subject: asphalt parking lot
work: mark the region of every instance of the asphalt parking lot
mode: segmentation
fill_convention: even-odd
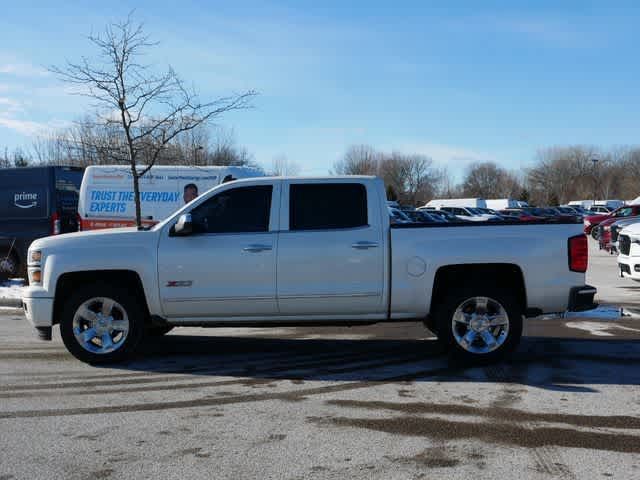
[[[336,478],[424,479],[433,478],[640,478],[640,314],[640,284],[618,278],[615,259],[597,251],[593,253],[587,282],[599,287],[601,303],[625,308],[623,317],[544,319],[529,321],[520,349],[508,362],[482,368],[466,368],[449,362],[428,332],[418,324],[399,324],[352,328],[213,330],[182,328],[146,345],[140,357],[124,365],[104,369],[84,365],[67,354],[56,331],[53,343],[38,342],[18,309],[0,308],[0,479],[67,478],[226,478],[295,479]]]

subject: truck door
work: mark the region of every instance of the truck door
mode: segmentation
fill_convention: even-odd
[[[306,180],[292,180],[283,183],[283,190],[280,222],[282,226],[279,237],[277,288],[279,309],[282,315],[353,315],[378,314],[386,312],[383,298],[384,278],[385,246],[378,204],[379,200],[373,184],[342,180],[333,182]]]
[[[161,237],[158,254],[158,266],[159,288],[164,313],[169,317],[231,318],[241,316],[267,316],[277,313],[276,290],[276,260],[278,219],[276,213],[279,207],[280,182],[264,185],[234,186],[230,184],[192,209],[193,233],[187,236],[171,236],[167,228]]]

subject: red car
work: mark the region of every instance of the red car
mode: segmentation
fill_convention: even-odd
[[[584,233],[588,235],[591,234],[592,237],[597,240],[599,235],[599,228],[593,228],[598,226],[603,222],[610,219],[618,219],[624,217],[635,216],[640,214],[640,205],[631,205],[629,206],[623,206],[607,214],[586,216],[584,219]]]
[[[610,252],[611,242],[611,236],[610,225],[616,222],[619,218],[609,218],[599,223],[597,227],[598,234],[599,248]]]
[[[612,226],[616,225],[616,231],[618,232],[628,224],[634,223],[634,221],[640,222],[640,217],[636,216],[628,216],[630,217],[618,218],[610,218],[600,223],[597,228],[599,235],[599,248],[613,254],[612,243],[617,241],[617,233],[614,237],[613,231],[614,227]]]

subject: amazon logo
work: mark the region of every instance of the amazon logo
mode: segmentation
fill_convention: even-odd
[[[14,205],[19,208],[26,209],[32,208],[37,206],[38,202],[38,193],[27,193],[24,192],[20,193],[14,193]]]

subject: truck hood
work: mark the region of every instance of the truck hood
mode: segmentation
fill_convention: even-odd
[[[640,236],[640,223],[635,223],[624,227],[620,232],[620,234],[629,235],[636,237]]]
[[[610,217],[612,218],[607,218],[601,221],[599,225],[602,227],[608,226],[620,220],[621,219],[614,217]]]
[[[150,235],[156,234],[151,231],[138,231],[136,227],[128,227],[126,228],[119,228],[78,232],[71,233],[46,237],[36,240],[31,244],[30,248],[51,250],[61,248],[67,250],[72,248],[92,246],[98,247],[103,245],[111,247],[125,246],[129,247],[148,242]]]

